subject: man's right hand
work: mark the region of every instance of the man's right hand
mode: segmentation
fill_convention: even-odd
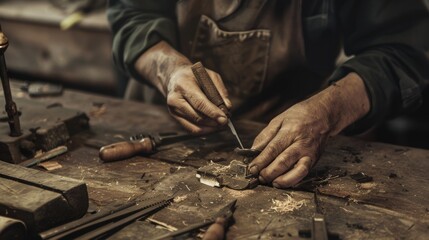
[[[210,131],[221,125],[227,124],[227,118],[224,112],[211,102],[205,95],[200,88],[191,69],[192,64],[187,58],[175,50],[167,42],[160,42],[149,49],[136,61],[135,68],[142,76],[153,84],[166,97],[168,108],[172,116],[182,125],[188,130],[193,133],[202,133]],[[228,108],[231,108],[231,103],[228,97],[227,91],[221,79],[220,75],[208,69],[206,69],[213,82]]]
[[[194,133],[200,133],[209,131],[217,126],[227,124],[227,117],[224,112],[210,101],[201,90],[197,82],[191,69],[191,65],[186,65],[175,68],[168,82],[167,91],[167,105],[172,116],[188,130]],[[221,79],[220,75],[210,70],[206,69],[208,73],[228,108],[231,108],[231,102],[229,101],[227,91]]]

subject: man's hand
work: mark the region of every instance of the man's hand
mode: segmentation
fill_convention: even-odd
[[[191,69],[192,63],[184,56],[175,50],[167,43],[162,41],[149,49],[136,61],[135,68],[144,78],[150,82],[166,97],[168,108],[172,116],[182,125],[188,130],[194,133],[201,133],[211,131],[216,127],[227,123],[227,118],[224,112],[212,103],[207,98],[200,88],[195,78]],[[208,69],[206,69],[218,91],[223,99],[227,108],[231,108],[231,102],[228,98],[227,91],[221,79],[220,75]]]
[[[328,137],[338,134],[344,128],[367,114],[370,108],[370,104],[363,81],[357,74],[351,73],[333,85],[310,98],[293,106],[273,119],[268,125],[256,138],[252,148],[262,150],[261,154],[253,160],[249,167],[251,174],[259,174],[260,183],[272,183],[273,186],[279,188],[285,188],[294,186],[306,176],[311,168],[318,160]]]
[[[205,95],[200,88],[195,78],[190,65],[184,65],[186,66],[177,67],[173,72],[168,82],[167,93],[167,104],[170,112],[175,119],[191,132],[198,133],[209,131],[214,127],[221,125],[225,125],[227,122],[227,117],[224,112],[211,102]],[[231,103],[228,97],[227,91],[221,79],[220,75],[210,70],[206,69],[213,82],[220,94],[226,104],[227,108],[231,108]]]
[[[272,183],[274,187],[283,188],[292,186],[296,184],[306,176],[311,168],[316,162],[330,133],[330,125],[328,121],[327,109],[320,107],[317,103],[307,100],[293,106],[273,119],[269,124],[256,138],[252,147],[263,151],[253,161],[250,166],[251,173],[259,172],[259,178],[262,183]]]

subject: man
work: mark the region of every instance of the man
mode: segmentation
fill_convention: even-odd
[[[358,133],[378,124],[389,117],[415,109],[421,105],[421,93],[429,80],[429,63],[425,54],[428,50],[429,15],[422,1],[380,0],[376,1],[364,0],[286,0],[282,1],[258,0],[246,1],[234,0],[214,0],[210,1],[184,0],[178,2],[167,0],[110,0],[108,16],[114,35],[113,53],[116,64],[133,77],[154,86],[165,98],[171,115],[188,130],[195,133],[201,133],[226,124],[226,115],[208,100],[198,86],[190,68],[193,62],[202,61],[227,105],[236,116],[257,120],[264,120],[274,117],[254,141],[252,148],[263,151],[249,166],[252,173],[258,174],[261,182],[280,188],[292,187],[305,177],[317,161],[328,138],[345,130],[351,133]],[[354,57],[335,68],[335,63],[341,44],[346,54]],[[330,85],[317,92],[327,79]]]

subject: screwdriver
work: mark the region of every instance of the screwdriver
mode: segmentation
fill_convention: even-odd
[[[220,94],[216,88],[212,80],[205,69],[201,62],[196,62],[191,68],[196,79],[200,87],[209,100],[223,111],[227,115],[228,121],[228,126],[233,134],[236,138],[238,142],[241,149],[245,149],[240,138],[230,118],[230,114]]]

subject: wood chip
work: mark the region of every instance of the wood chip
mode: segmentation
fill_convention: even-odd
[[[48,161],[40,163],[37,165],[48,171],[51,171],[62,168],[62,165],[60,164],[56,161]]]
[[[152,218],[148,218],[147,220],[152,223],[156,224],[156,225],[161,227],[171,232],[173,232],[179,230],[175,227],[166,223],[156,220]]]

